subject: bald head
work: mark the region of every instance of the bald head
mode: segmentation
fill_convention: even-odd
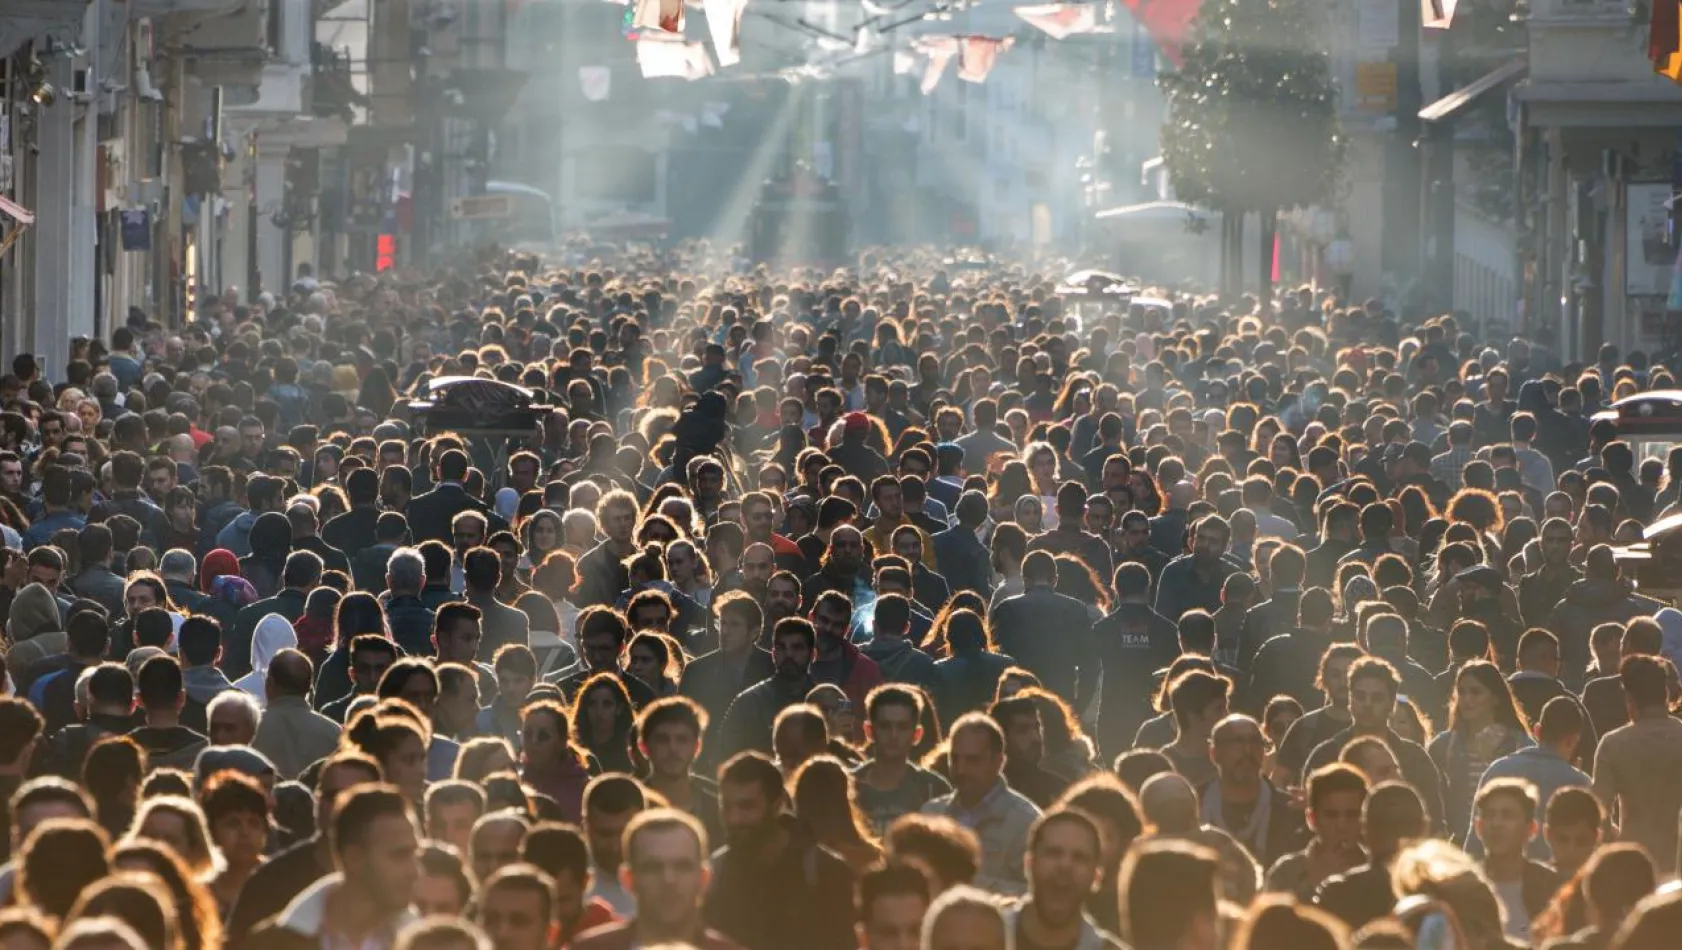
[[[1173,835],[1184,835],[1196,830],[1199,824],[1197,794],[1188,781],[1176,772],[1154,775],[1141,787],[1140,802],[1147,818],[1161,833]]]
[[[289,648],[279,651],[271,661],[266,679],[266,692],[271,697],[279,695],[307,696],[312,687],[313,671],[311,662],[307,656],[298,650]]]

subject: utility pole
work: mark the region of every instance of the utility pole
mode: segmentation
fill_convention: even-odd
[[[1382,269],[1398,287],[1406,286],[1420,278],[1422,205],[1425,200],[1419,143],[1421,126],[1418,114],[1421,108],[1420,67],[1421,8],[1415,0],[1397,0],[1398,43],[1393,52],[1396,80],[1394,127],[1385,153],[1381,253]],[[1397,305],[1405,307],[1413,304],[1413,300],[1401,300]]]

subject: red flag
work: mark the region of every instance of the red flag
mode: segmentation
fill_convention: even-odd
[[[1200,0],[1122,0],[1136,19],[1176,67],[1183,63],[1181,49],[1187,38],[1190,26],[1200,7]]]
[[[1676,0],[1655,0],[1652,5],[1649,32],[1649,45],[1648,56],[1657,69],[1663,70],[1668,59],[1679,51],[1679,44],[1682,40],[1682,5]]]

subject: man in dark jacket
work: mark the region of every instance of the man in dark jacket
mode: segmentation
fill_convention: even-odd
[[[309,592],[319,584],[323,570],[320,558],[310,551],[297,551],[287,556],[282,575],[283,588],[275,595],[250,604],[240,610],[231,629],[224,631],[222,670],[232,680],[251,672],[251,646],[257,623],[271,612],[293,622],[303,617]]]
[[[1209,515],[1197,523],[1192,552],[1175,558],[1164,568],[1158,584],[1155,607],[1157,613],[1174,620],[1188,610],[1201,608],[1212,613],[1221,607],[1221,592],[1227,577],[1240,569],[1225,558],[1231,536],[1230,526],[1225,519],[1217,515]]]
[[[1313,902],[1340,919],[1353,930],[1375,919],[1391,915],[1396,901],[1389,866],[1404,843],[1428,836],[1431,822],[1419,794],[1409,785],[1398,782],[1387,782],[1372,790],[1364,804],[1362,818],[1363,836],[1369,855],[1369,862],[1322,882]]]
[[[883,594],[873,604],[874,622],[874,638],[862,648],[863,654],[875,662],[881,670],[883,679],[888,682],[909,683],[932,691],[936,682],[934,660],[911,643],[908,637],[911,615],[911,603],[901,594]]]
[[[938,568],[954,593],[965,590],[973,591],[986,599],[991,595],[992,566],[990,551],[980,541],[977,533],[985,522],[989,512],[985,494],[971,490],[959,497],[955,511],[957,524],[932,536]]]
[[[730,703],[719,732],[724,747],[719,754],[725,759],[742,751],[768,752],[772,747],[772,731],[776,717],[787,706],[802,702],[813,685],[810,670],[816,651],[816,632],[810,621],[796,617],[788,617],[779,621],[773,633],[772,652],[775,674],[743,691]]]
[[[992,613],[992,625],[999,648],[1038,676],[1042,684],[1076,709],[1082,709],[1098,684],[1100,665],[1092,650],[1091,625],[1084,603],[1056,591],[1059,572],[1052,554],[1039,550],[1025,557],[1022,568],[1024,592],[999,603]]]
[[[1105,539],[1084,530],[1088,493],[1084,485],[1069,480],[1059,487],[1056,500],[1057,526],[1034,539],[1029,546],[1029,552],[1042,550],[1055,554],[1072,554],[1079,558],[1100,578],[1108,578],[1112,572],[1112,552]]]
[[[1583,573],[1571,564],[1569,559],[1573,541],[1572,525],[1563,518],[1553,517],[1543,522],[1538,540],[1543,565],[1537,571],[1522,576],[1517,586],[1517,594],[1521,618],[1526,628],[1547,626],[1555,608],[1563,599],[1568,589],[1583,578]]]
[[[1661,605],[1633,595],[1620,578],[1611,547],[1597,544],[1589,551],[1584,563],[1585,577],[1565,588],[1565,595],[1553,609],[1546,627],[1558,637],[1568,673],[1580,675],[1590,655],[1590,638],[1595,627],[1605,623],[1626,623],[1637,616],[1654,614]]]
[[[142,537],[152,544],[163,534],[166,527],[163,510],[143,494],[141,488],[145,472],[145,461],[135,452],[123,450],[113,454],[110,461],[114,490],[111,496],[95,506],[89,513],[89,521],[95,523],[103,522],[118,514],[126,514],[135,519],[142,527]]]
[[[1154,611],[1149,604],[1150,574],[1141,563],[1123,563],[1114,573],[1116,604],[1111,613],[1094,624],[1091,630],[1103,671],[1097,739],[1104,755],[1111,758],[1127,748],[1141,723],[1152,715],[1153,672],[1170,664],[1178,653],[1177,629],[1174,623]]]
[[[322,541],[343,552],[358,552],[378,542],[376,527],[381,513],[378,507],[379,476],[369,468],[360,468],[350,473],[345,480],[346,491],[351,508],[329,520],[321,529]]]
[[[350,561],[344,551],[328,544],[318,535],[318,522],[315,509],[306,504],[300,503],[291,506],[286,513],[292,532],[292,549],[297,550],[311,550],[322,558],[325,570],[336,570],[349,576],[351,572]]]
[[[1349,707],[1352,719],[1351,725],[1324,742],[1311,753],[1303,769],[1303,774],[1310,775],[1319,768],[1337,760],[1344,747],[1357,737],[1371,735],[1382,739],[1395,756],[1404,778],[1417,792],[1432,817],[1433,826],[1441,827],[1444,814],[1441,777],[1435,763],[1421,746],[1395,732],[1389,725],[1399,695],[1400,680],[1395,670],[1382,659],[1367,657],[1352,663],[1349,674]]]
[[[635,552],[633,536],[638,518],[638,507],[635,497],[626,492],[612,491],[598,501],[596,511],[599,529],[605,539],[579,559],[577,567],[579,582],[573,597],[574,603],[581,608],[598,605],[613,605],[619,594],[629,586],[627,573],[622,562]]]
[[[1307,832],[1301,812],[1292,805],[1290,796],[1273,785],[1261,772],[1267,742],[1255,719],[1236,713],[1217,724],[1212,734],[1212,752],[1219,778],[1201,791],[1206,822],[1227,832],[1264,868],[1306,844]]]
[[[1306,568],[1303,585],[1330,589],[1334,583],[1338,563],[1356,547],[1355,540],[1360,512],[1359,507],[1351,503],[1334,500],[1323,513],[1323,534],[1321,542],[1306,553]]]
[[[173,656],[161,655],[150,658],[142,664],[136,680],[137,696],[145,717],[145,724],[127,734],[148,752],[148,759],[155,767],[162,766],[192,770],[199,752],[208,745],[207,737],[180,724],[180,715],[187,698],[181,665]]]
[[[376,523],[373,545],[351,549],[351,575],[356,589],[378,594],[387,591],[387,569],[390,556],[407,542],[408,528],[405,516],[399,512],[388,511],[380,513]],[[442,579],[446,590],[448,589],[449,573],[446,568]]]
[[[853,929],[853,875],[845,862],[812,839],[805,826],[784,812],[787,800],[782,774],[764,755],[743,755],[728,762],[719,777],[729,844],[717,852],[704,910],[707,923],[748,950],[783,950],[796,946],[818,950],[852,950],[856,946]]]
[[[392,637],[407,656],[427,657],[433,653],[432,638],[436,613],[421,601],[420,594],[426,579],[424,558],[412,548],[399,548],[389,558],[385,575],[385,591],[380,598]]]
[[[110,528],[103,524],[86,524],[80,531],[78,537],[81,571],[68,581],[68,586],[76,595],[94,600],[104,607],[109,616],[115,617],[125,613],[123,598],[125,583],[122,577],[109,569],[112,553],[112,536]]]
[[[453,516],[465,510],[472,509],[484,514],[489,523],[488,534],[507,528],[506,523],[482,501],[467,492],[463,485],[468,476],[469,460],[466,453],[451,448],[441,455],[436,464],[437,481],[433,489],[413,498],[406,513],[414,541],[437,540],[449,543],[452,539],[451,529]]]
[[[1256,653],[1268,639],[1294,627],[1297,620],[1307,557],[1297,545],[1286,543],[1275,548],[1268,563],[1273,596],[1251,609],[1246,615],[1237,647],[1237,667],[1248,670]]]
[[[758,603],[746,592],[734,591],[716,598],[712,606],[719,635],[719,649],[695,658],[684,667],[679,686],[680,693],[694,700],[707,710],[709,719],[701,754],[709,766],[718,763],[719,738],[725,715],[732,701],[746,689],[774,675],[776,669],[770,653],[756,645],[763,627],[763,613]]]
[[[135,728],[134,705],[134,680],[127,667],[116,663],[100,664],[90,676],[88,687],[89,704],[84,721],[66,726],[57,732],[45,746],[42,754],[42,771],[73,781],[80,781],[82,765],[89,750],[97,741],[112,735],[126,735]]]
[[[482,616],[482,637],[480,647],[479,660],[488,662],[500,647],[506,644],[529,645],[529,619],[525,613],[502,604],[494,595],[501,578],[501,559],[495,550],[478,546],[465,554],[463,571],[466,600],[481,610]]]

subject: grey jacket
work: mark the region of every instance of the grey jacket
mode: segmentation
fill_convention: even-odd
[[[1000,894],[1019,895],[1026,891],[1026,881],[1023,859],[1027,849],[1030,826],[1041,816],[1041,810],[1029,799],[1009,788],[1001,777],[993,789],[973,808],[966,808],[958,802],[956,792],[929,801],[921,808],[922,813],[948,816],[973,831],[979,840],[982,852],[981,864],[974,882],[977,887]]]
[[[338,744],[342,726],[312,710],[303,698],[295,696],[270,696],[252,745],[270,759],[283,779],[294,779],[312,763],[332,753]]]

